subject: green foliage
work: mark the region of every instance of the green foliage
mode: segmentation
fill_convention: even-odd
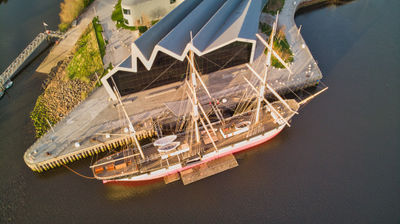
[[[155,20],[151,21],[151,24],[152,26],[159,22],[159,20]]]
[[[139,26],[138,29],[140,34],[141,34],[147,31],[148,30],[147,26]]]
[[[54,122],[50,120],[49,115],[49,111],[44,101],[43,95],[40,95],[37,100],[34,108],[30,115],[34,125],[36,133],[36,137],[38,138],[45,134],[50,127],[49,126],[46,120],[47,119],[49,119],[49,122],[53,123]]]
[[[103,58],[105,54],[106,47],[106,43],[105,42],[102,34],[103,30],[103,29],[99,21],[98,17],[94,17],[92,21],[96,36],[97,41],[99,48],[101,56],[101,58]]]
[[[123,15],[122,13],[121,0],[118,0],[117,4],[114,7],[114,9],[112,13],[111,19],[116,22],[116,26],[117,28],[121,28],[125,29],[132,30],[132,31],[137,30],[137,27],[133,26],[131,27],[126,25],[124,21]]]
[[[274,39],[273,48],[274,46],[274,51],[276,51],[286,63],[291,62],[293,62],[294,59],[293,54],[290,48],[290,46],[285,37],[286,36],[278,35],[278,37]],[[284,65],[279,62],[279,61],[276,57],[272,56],[271,59],[271,65],[276,68],[284,68]],[[265,54],[267,54],[268,50],[266,47]]]
[[[94,72],[98,71],[102,71],[103,67],[101,56],[94,32],[93,26],[89,26],[89,27],[77,42],[76,49],[73,57],[71,61],[68,65],[67,70],[68,77],[71,79],[79,79],[82,81],[89,82],[91,76]]]
[[[266,34],[267,36],[271,36],[270,35],[272,31],[272,27],[269,25],[265,23],[261,23],[260,21],[259,26],[260,28],[262,33]]]
[[[278,11],[281,11],[284,5],[285,1],[286,0],[269,0],[265,7],[263,8],[263,12],[273,14],[271,15],[276,15]]]
[[[115,22],[122,21],[123,23],[123,17],[121,4],[121,0],[118,0],[117,4],[114,7],[114,11],[113,9],[112,15],[111,17],[113,21],[117,21]]]
[[[70,23],[60,23],[58,26],[59,30],[62,32],[63,32],[67,31],[70,26]]]

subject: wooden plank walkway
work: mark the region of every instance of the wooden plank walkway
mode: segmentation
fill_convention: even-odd
[[[227,155],[229,156],[225,156],[211,161],[200,165],[190,169],[180,172],[180,174],[183,184],[186,185],[200,180],[205,178],[219,173],[224,171],[238,166],[237,160],[235,158],[232,154]]]

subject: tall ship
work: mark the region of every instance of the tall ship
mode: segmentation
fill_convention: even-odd
[[[136,137],[134,127],[122,103],[118,90],[114,89],[129,127],[129,134],[133,140],[134,144],[127,148],[98,160],[90,167],[96,179],[101,180],[105,183],[112,182],[134,182],[147,181],[184,173],[208,163],[222,158],[231,156],[235,153],[251,148],[266,142],[280,133],[286,126],[290,126],[291,118],[297,114],[301,104],[307,101],[327,89],[324,89],[300,102],[293,99],[283,99],[266,81],[271,65],[271,59],[272,53],[287,69],[288,66],[273,49],[273,42],[277,26],[277,16],[268,43],[258,35],[257,36],[268,48],[265,71],[260,75],[247,63],[247,67],[252,72],[252,81],[243,76],[249,88],[243,93],[244,97],[236,103],[234,113],[225,113],[223,108],[219,106],[218,100],[214,98],[201,78],[195,63],[193,52],[189,51],[187,58],[189,62],[189,69],[183,84],[185,89],[182,103],[187,112],[183,113],[175,125],[181,127],[178,132],[165,135],[158,133],[158,138],[153,142],[142,145]],[[206,103],[199,99],[199,91],[205,92],[207,98]],[[265,97],[267,89],[276,100],[272,102]]]

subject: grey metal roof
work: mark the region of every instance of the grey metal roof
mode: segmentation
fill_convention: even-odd
[[[163,38],[182,20],[203,0],[189,0],[182,3],[168,14],[166,16],[147,31],[139,38],[134,42],[133,46],[137,48],[138,53],[142,54],[147,60],[150,60],[151,55],[155,47],[159,42]]]
[[[238,41],[251,42],[255,47],[256,41],[255,35],[258,31],[259,17],[263,6],[267,0],[187,0],[182,3],[159,22],[145,33],[132,44],[133,71],[137,65],[136,60],[141,60],[147,69],[150,69],[159,50],[179,60],[184,60],[188,50],[191,49],[198,55],[202,55],[233,42]],[[192,32],[193,38],[193,44],[191,44],[190,32]]]
[[[191,40],[190,33],[191,31],[194,38],[200,29],[204,26],[215,13],[223,4],[227,0],[204,0],[175,27],[157,44],[177,55],[182,55],[184,50],[187,45]]]
[[[120,65],[119,63],[119,67],[125,68],[129,69],[132,68],[132,56],[130,56],[124,60]]]

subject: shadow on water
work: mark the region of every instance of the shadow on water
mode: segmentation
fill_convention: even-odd
[[[303,14],[312,12],[316,10],[321,9],[328,7],[332,7],[334,8],[338,6],[342,6],[359,0],[328,0],[318,3],[307,5],[298,9],[295,14],[295,16],[297,16]]]
[[[341,223],[396,223],[399,219],[399,201],[400,177],[396,171],[400,169],[398,160],[400,127],[399,118],[399,44],[400,34],[397,29],[399,18],[399,0],[377,1],[360,0],[338,7],[327,7],[296,15],[297,26],[303,25],[301,32],[324,75],[323,81],[328,84],[330,89],[304,108],[299,115],[293,118],[293,126],[284,130],[274,139],[263,145],[237,155],[240,166],[186,186],[179,181],[166,185],[162,181],[140,186],[103,185],[100,181],[82,178],[61,167],[38,176],[28,169],[22,158],[25,151],[34,141],[34,131],[29,115],[36,98],[42,92],[41,85],[46,76],[35,73],[35,68],[40,62],[31,63],[16,79],[16,84],[9,90],[9,97],[4,97],[0,102],[0,190],[0,223],[78,223],[87,222],[110,223],[116,222],[153,223]],[[68,165],[81,174],[90,175],[91,158]],[[375,62],[385,58],[385,64]],[[9,1],[5,6],[12,5],[15,1]],[[10,53],[3,53],[5,60]]]

